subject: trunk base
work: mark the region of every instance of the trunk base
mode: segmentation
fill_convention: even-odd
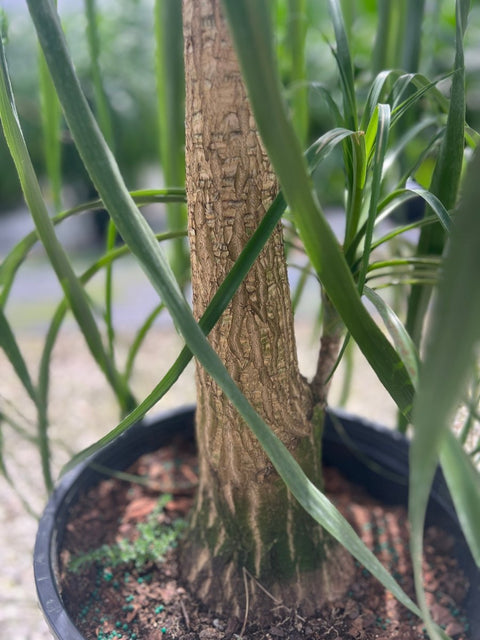
[[[245,614],[262,622],[271,618],[272,612],[281,609],[301,611],[302,615],[311,615],[325,603],[342,597],[351,584],[355,568],[351,555],[323,530],[305,511],[288,491],[280,477],[274,472],[259,480],[252,478],[246,487],[227,490],[228,500],[221,494],[227,489],[221,486],[216,489],[204,466],[204,474],[200,473],[200,485],[197,492],[196,503],[191,515],[189,530],[180,548],[181,569],[183,577],[192,592],[210,609],[220,614],[229,614],[241,619]]]
[[[297,572],[289,581],[268,583],[259,581],[244,567],[239,569],[233,560],[227,561],[219,556],[211,558],[209,550],[189,540],[183,547],[180,553],[182,574],[188,583],[191,591],[211,610],[219,614],[233,616],[239,619],[246,617],[251,621],[256,620],[262,625],[273,619],[275,613],[295,611],[304,616],[312,615],[328,602],[332,602],[344,596],[352,583],[355,569],[352,557],[340,545],[330,540],[321,567],[311,571]]]

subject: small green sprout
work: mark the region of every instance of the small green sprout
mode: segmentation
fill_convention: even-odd
[[[121,539],[118,543],[110,545],[104,545],[87,553],[81,554],[71,559],[68,569],[73,573],[77,573],[82,569],[96,563],[111,568],[124,564],[134,562],[136,569],[140,570],[149,562],[162,562],[168,550],[175,546],[178,538],[185,527],[185,521],[178,519],[169,526],[159,523],[159,516],[171,499],[171,495],[165,494],[159,499],[158,503],[146,521],[137,525],[137,534],[134,540]],[[104,579],[111,579],[113,574],[105,572]]]

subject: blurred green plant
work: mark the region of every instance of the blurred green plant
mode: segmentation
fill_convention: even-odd
[[[124,0],[117,2],[110,0],[88,0],[84,5],[84,15],[79,14],[78,6],[62,5],[62,22],[85,93],[99,117],[99,122],[111,143],[115,137],[116,156],[126,178],[130,183],[137,182],[144,168],[157,161],[158,147],[156,135],[157,125],[156,89],[153,81],[154,57],[154,32],[151,17],[151,3],[147,0],[135,1],[135,11],[130,11],[131,2]],[[91,196],[91,182],[80,161],[55,104],[55,94],[48,87],[48,74],[39,57],[40,74],[34,60],[37,55],[35,34],[23,3],[17,3],[8,13],[8,55],[14,81],[17,106],[33,163],[41,179],[48,179],[47,203],[60,211],[58,180],[61,174],[61,188],[72,187],[77,191],[79,199]],[[3,137],[0,141],[0,214],[21,204],[21,189]]]

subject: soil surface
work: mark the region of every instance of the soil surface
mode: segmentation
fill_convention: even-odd
[[[118,638],[125,640],[220,640],[234,638],[253,640],[297,640],[308,638],[315,640],[422,640],[427,637],[420,621],[404,607],[357,563],[355,581],[343,599],[325,606],[312,617],[304,618],[300,612],[272,602],[271,624],[262,628],[246,614],[244,619],[221,617],[206,610],[187,589],[180,579],[175,548],[170,549],[161,562],[149,562],[139,570],[133,562],[114,567],[98,562],[74,574],[68,568],[71,558],[92,549],[126,538],[132,540],[138,537],[138,524],[146,521],[157,505],[159,493],[170,493],[171,498],[157,519],[167,529],[175,519],[186,517],[193,501],[196,483],[196,457],[191,445],[179,442],[140,459],[128,472],[149,478],[144,484],[108,478],[82,498],[72,511],[61,554],[62,593],[68,612],[87,640],[104,640]],[[414,595],[411,563],[409,555],[407,514],[403,507],[383,505],[370,497],[360,488],[350,484],[334,469],[325,469],[326,491],[330,498],[410,596]],[[453,538],[433,526],[426,531],[424,568],[427,597],[434,618],[454,640],[468,640],[468,628],[462,607],[468,584],[453,557]]]

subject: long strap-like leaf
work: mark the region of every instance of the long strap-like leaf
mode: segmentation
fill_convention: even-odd
[[[33,384],[29,371],[9,322],[2,309],[0,307],[0,347],[4,352],[21,382],[24,388],[32,400],[36,403],[37,393]]]
[[[430,189],[440,200],[448,210],[455,206],[461,176],[464,152],[465,111],[466,106],[465,89],[465,75],[463,39],[467,24],[467,19],[470,7],[470,0],[456,0],[456,49],[449,110],[447,124],[438,159],[436,163]],[[407,327],[417,345],[420,344],[423,326],[431,294],[431,287],[413,287],[409,302],[407,320]],[[422,230],[418,246],[419,255],[431,254],[436,255],[441,255],[445,242],[445,233],[440,225],[432,225]]]
[[[440,453],[444,472],[449,484],[454,490],[452,494],[462,525],[476,561],[480,562],[480,478],[459,454],[459,444],[452,446],[452,438],[447,439],[447,433],[461,395],[466,376],[471,372],[476,345],[480,344],[480,291],[478,285],[478,275],[480,271],[480,217],[477,212],[480,195],[480,148],[478,148],[469,170],[462,203],[451,232],[451,244],[444,268],[444,276],[440,286],[424,365],[420,373],[419,393],[414,408],[413,420],[415,428],[411,451],[409,510],[412,528],[411,542],[418,599],[425,612],[427,608],[422,589],[422,535],[428,496]]]
[[[185,157],[184,150],[185,142],[184,121],[185,117],[184,100],[185,89],[183,53],[182,20],[182,3],[177,0],[155,0],[155,8],[156,74],[156,81],[159,131],[160,137],[160,156],[165,182],[168,186],[185,186]],[[189,273],[189,258],[187,245],[182,237],[171,244],[170,261],[175,275],[184,282]],[[181,203],[172,203],[167,205],[166,210],[169,230],[187,229],[187,208]]]
[[[10,251],[0,264],[0,307],[5,307],[17,272],[31,249],[39,239],[37,231],[33,230],[21,239]],[[132,197],[138,206],[156,203],[177,202],[185,202],[186,198],[184,189],[146,189],[131,192]],[[97,199],[83,203],[72,208],[61,212],[50,219],[54,226],[75,215],[90,212],[104,208],[102,201]]]

